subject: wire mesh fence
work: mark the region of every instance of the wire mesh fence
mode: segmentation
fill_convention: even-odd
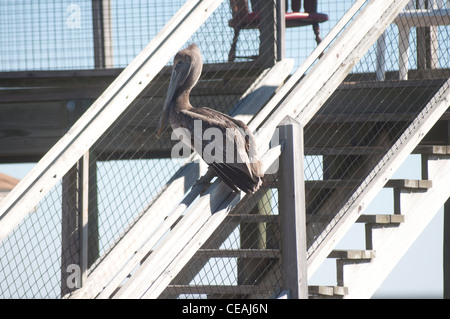
[[[384,43],[378,41],[353,69],[348,77],[305,128],[305,172],[309,246],[323,240],[324,230],[329,224],[340,217],[336,215],[368,174],[380,161],[447,78],[450,60],[449,26],[445,25],[445,17],[438,17],[439,26],[412,26],[408,38],[407,81],[398,81],[401,68],[399,30],[403,25],[390,24],[384,35]],[[0,71],[29,71],[122,68],[127,66],[182,5],[183,1],[39,1],[4,1],[0,5]],[[144,215],[185,162],[187,158],[171,158],[171,151],[175,143],[167,130],[159,140],[154,137],[170,76],[170,67],[161,72],[89,151],[88,171],[89,177],[89,216],[87,276],[92,273],[122,238]],[[245,212],[232,212],[213,235],[176,277],[162,294],[161,298],[228,298],[275,297],[283,285],[280,256],[280,232],[278,220],[277,175],[267,179],[263,188],[248,199]],[[76,276],[67,267],[80,264],[81,200],[80,185],[84,168],[80,162],[53,188],[17,228],[0,245],[0,298],[60,298],[77,288]],[[209,107],[228,114],[239,106],[240,99],[255,79],[273,62],[264,55],[265,50],[278,51],[273,38],[260,36],[268,31],[259,26],[240,30],[233,61],[230,60],[235,32],[233,5],[238,5],[246,15],[259,11],[274,12],[275,3],[252,1],[225,1],[187,43],[197,43],[202,52],[204,64],[203,73],[191,97],[192,105]],[[287,28],[285,36],[285,57],[294,59],[297,68],[317,45],[312,26],[303,27]],[[319,24],[322,39],[355,1],[338,1],[319,1],[317,11],[328,14],[329,20]],[[450,7],[449,1],[416,1],[404,10],[415,12],[416,21],[422,11],[431,21],[438,11]],[[111,21],[103,25],[103,44],[96,44],[96,10],[105,9],[102,14]],[[297,1],[286,1],[286,11],[292,12]],[[96,60],[100,54],[108,62],[101,65]]]

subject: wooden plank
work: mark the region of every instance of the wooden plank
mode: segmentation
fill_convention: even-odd
[[[192,186],[199,176],[198,164],[192,162],[200,159],[197,155],[175,174],[176,178],[172,179],[145,211],[137,224],[130,229],[116,246],[93,271],[89,277],[89,284],[76,292],[72,298],[93,298],[102,290],[100,297],[108,298],[127,275],[134,269],[153,246],[166,232],[185,210],[191,200],[182,199],[187,189]],[[263,106],[266,100],[270,96],[289,74],[293,64],[292,60],[283,60],[262,75],[249,89],[244,95],[233,116],[244,121],[248,119],[250,114]],[[276,152],[272,152],[268,164],[280,155],[280,149],[273,148]],[[117,274],[115,270],[128,259],[123,256],[134,256]],[[142,237],[143,232],[152,234],[143,248]],[[202,189],[194,190],[188,195],[193,200],[198,196]],[[166,203],[176,203],[173,207],[168,208]],[[265,166],[264,171],[270,168]]]
[[[283,289],[290,291],[290,297],[294,299],[308,299],[307,276],[306,218],[305,197],[305,188],[303,166],[303,130],[299,123],[291,118],[287,118],[278,125],[279,131],[280,144],[283,145],[283,152],[280,158],[279,185],[278,189],[280,218],[283,277],[284,282]]]
[[[167,288],[167,292],[173,294],[200,294],[227,295],[250,295],[267,294],[271,295],[279,288],[275,286],[257,285],[169,285]]]
[[[444,214],[443,237],[443,295],[444,299],[450,299],[450,199],[448,199],[444,205]]]
[[[80,237],[78,217],[78,207],[79,203],[78,192],[78,177],[77,164],[63,177],[62,182],[61,235],[61,297],[73,291],[77,288],[81,287],[81,279],[76,276],[72,276],[73,265],[80,267],[80,262],[81,258],[80,253]]]
[[[131,103],[150,82],[175,53],[222,2],[222,0],[209,0],[201,1],[191,0],[186,2],[162,30],[116,79],[75,124],[67,134],[61,139],[17,186],[0,204],[0,242],[5,238],[75,163],[84,154]]]
[[[400,179],[390,179],[385,185],[386,188],[394,188],[415,189],[428,189],[432,187],[432,181],[428,180],[420,180]]]
[[[279,216],[280,215],[258,214],[229,214],[226,219],[226,223],[238,224],[242,222],[249,223],[269,223],[278,222]]]
[[[279,258],[280,254],[279,249],[199,249],[195,255],[196,257],[219,258],[252,258],[252,259],[256,258],[260,259],[261,258]]]
[[[371,259],[375,258],[376,254],[374,250],[333,250],[328,256],[328,258],[345,259],[358,260],[362,260]]]
[[[358,218],[356,222],[358,223],[377,224],[399,224],[404,222],[405,220],[405,216],[403,215],[396,214],[392,215],[388,214],[379,214],[375,215],[362,215]]]

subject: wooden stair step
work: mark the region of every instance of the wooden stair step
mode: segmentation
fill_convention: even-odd
[[[404,215],[396,214],[378,214],[376,215],[361,215],[356,222],[358,223],[375,224],[399,224],[404,222],[405,221],[405,217]]]
[[[331,179],[327,180],[311,180],[305,181],[305,188],[308,189],[324,189],[345,188],[349,188],[351,189],[356,187],[360,184],[361,180],[346,180],[334,179]]]
[[[248,295],[263,294],[272,295],[275,291],[279,290],[279,287],[263,285],[170,285],[165,289],[164,294],[168,294],[172,295],[177,294],[205,294],[228,295],[243,294]]]
[[[360,180],[328,179],[330,180],[311,180],[305,181],[305,185],[306,189],[324,189],[343,188],[347,188],[351,189],[359,186],[362,181]],[[391,179],[385,184],[384,188],[392,188],[415,189],[428,189],[432,187],[432,180],[423,180],[401,179]]]
[[[310,296],[314,298],[314,296],[325,297],[342,297],[348,294],[348,288],[343,286],[308,286],[308,292]]]
[[[230,223],[258,223],[277,222],[278,220],[278,216],[280,215],[258,214],[230,214],[226,217],[225,222]]]
[[[413,154],[417,154],[436,155],[449,155],[450,153],[450,145],[418,145],[413,152]]]
[[[382,147],[372,146],[325,146],[321,147],[320,146],[316,147],[304,147],[304,155],[331,155],[335,156],[344,155],[363,155],[384,154],[386,151],[386,149]]]
[[[195,257],[219,258],[280,258],[280,249],[199,249],[196,254]]]
[[[335,156],[344,155],[364,155],[385,154],[387,150],[386,148],[379,146],[312,146],[304,148],[304,155],[330,155]],[[411,152],[414,154],[443,155],[447,155],[450,154],[450,145],[419,145]]]
[[[396,188],[409,189],[413,190],[416,189],[420,190],[424,190],[428,189],[432,187],[432,181],[430,180],[422,180],[400,179],[391,179],[386,183],[384,187],[387,188]]]
[[[333,250],[328,256],[328,258],[346,259],[353,260],[369,260],[375,258],[375,254],[376,255],[374,250]]]

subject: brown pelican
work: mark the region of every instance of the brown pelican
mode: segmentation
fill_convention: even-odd
[[[215,174],[227,185],[233,190],[237,192],[241,190],[247,193],[256,192],[262,183],[261,179],[263,175],[261,169],[261,162],[256,150],[255,139],[245,124],[241,121],[212,109],[204,107],[193,107],[190,103],[189,96],[192,89],[196,84],[202,71],[202,56],[198,47],[194,43],[185,49],[178,52],[175,57],[172,73],[157,133],[159,137],[169,121],[173,130],[184,130],[180,137],[181,141],[185,143],[193,150],[199,153]],[[210,141],[213,134],[215,143]]]

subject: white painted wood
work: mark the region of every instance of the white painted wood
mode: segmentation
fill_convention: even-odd
[[[387,153],[380,162],[384,165],[377,165],[362,183],[349,200],[337,214],[334,220],[330,222],[327,228],[318,236],[321,240],[312,244],[308,252],[309,256],[308,263],[308,278],[313,274],[327,257],[331,251],[347,232],[356,221],[364,210],[409,155],[414,150],[425,135],[434,125],[448,108],[450,104],[450,79],[448,79],[427,105]]]
[[[303,167],[303,129],[299,123],[290,117],[286,117],[278,127],[279,131],[280,144],[283,143],[283,152],[280,158],[280,170],[278,176],[278,187],[282,261],[283,289],[290,290],[290,297],[294,299],[308,299],[307,272],[307,255],[306,218],[304,172]]]
[[[385,67],[386,69],[385,60],[386,40],[386,33],[384,32],[377,41],[377,56],[376,54],[377,62],[376,79],[379,81],[384,81],[385,79]]]
[[[99,297],[108,298],[121,282],[140,262],[143,256],[145,256],[186,209],[189,201],[180,203],[186,191],[185,185],[192,186],[199,176],[198,164],[190,162],[177,173],[178,178],[169,182],[162,192],[143,214],[138,223],[132,227],[115,247],[89,276],[87,285],[73,294],[71,298],[93,298],[103,290]],[[293,60],[285,59],[263,73],[243,96],[240,106],[234,113],[234,117],[245,122],[249,121],[251,115],[256,113],[290,73],[293,66]],[[279,148],[270,150],[272,158],[277,158],[280,152]],[[193,200],[199,195],[200,189],[195,192],[188,194]],[[200,161],[200,157],[196,154],[191,160]],[[147,233],[149,237],[142,237],[143,233]],[[265,171],[269,167],[263,167]],[[168,203],[173,203],[169,207]]]
[[[188,0],[162,30],[116,79],[73,126],[68,132],[41,160],[33,169],[0,204],[0,242],[5,238],[76,162],[95,142],[150,82],[177,51],[220,4],[224,0]]]
[[[393,22],[398,26],[399,32],[399,80],[407,80],[408,62],[409,40],[410,29],[414,27],[427,27],[443,25],[450,25],[450,10],[446,9],[420,9],[416,10],[408,10],[400,13]],[[432,67],[436,68],[438,66],[437,55],[437,29],[434,28],[430,31],[432,47]],[[420,7],[424,8],[424,3]]]
[[[370,298],[376,290],[382,283],[409,248],[419,236],[450,196],[450,189],[447,182],[450,178],[450,155],[441,155],[439,156],[431,156],[428,162],[429,166],[429,173],[434,186],[425,192],[412,192],[404,191],[401,193],[402,213],[405,217],[405,222],[395,227],[374,227],[372,230],[372,244],[373,248],[377,253],[376,258],[369,263],[362,263],[344,266],[342,270],[343,284],[349,287],[349,294],[344,298]]]

